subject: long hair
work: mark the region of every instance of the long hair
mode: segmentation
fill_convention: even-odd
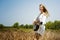
[[[43,4],[38,5],[43,7],[43,11],[46,15],[48,18],[49,14],[47,10]]]

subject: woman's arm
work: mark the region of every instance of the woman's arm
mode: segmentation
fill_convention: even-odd
[[[33,23],[33,25],[40,25],[40,21],[39,20],[35,20]]]

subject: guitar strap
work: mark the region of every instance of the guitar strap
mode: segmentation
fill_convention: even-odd
[[[37,20],[39,20],[39,18],[41,14],[39,14],[36,19]]]

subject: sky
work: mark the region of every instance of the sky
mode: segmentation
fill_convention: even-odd
[[[0,0],[0,24],[3,24],[9,26],[7,25],[12,25],[16,22],[19,22],[19,24],[32,24],[32,23],[34,19],[34,17],[35,19],[40,12],[39,11],[39,4],[43,4],[47,9],[49,13],[49,18],[48,16],[47,21],[51,21],[60,20],[60,7],[59,3],[60,5],[60,0]]]

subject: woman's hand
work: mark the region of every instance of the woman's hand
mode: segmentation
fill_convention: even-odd
[[[33,25],[40,25],[40,21],[37,20],[33,22]]]

